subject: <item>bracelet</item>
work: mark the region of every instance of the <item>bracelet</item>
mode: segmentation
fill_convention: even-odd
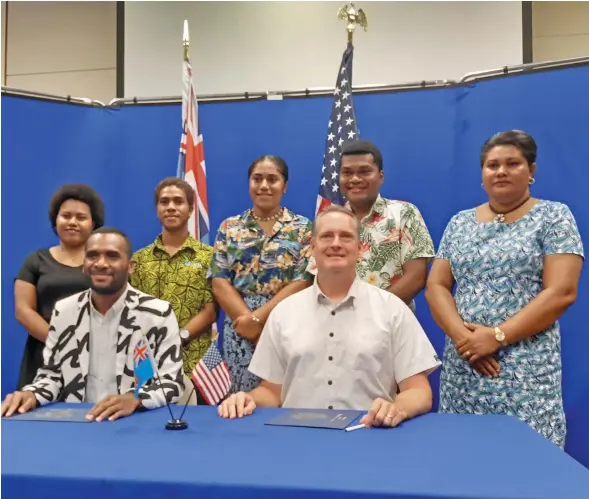
[[[260,331],[261,332],[263,328],[263,325],[260,319],[254,314],[251,315],[253,321],[258,324]]]

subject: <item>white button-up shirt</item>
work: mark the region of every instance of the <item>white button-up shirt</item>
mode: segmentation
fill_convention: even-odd
[[[104,316],[97,311],[90,299],[90,324],[89,367],[85,395],[85,402],[97,403],[107,396],[119,394],[116,379],[116,353],[118,338],[118,330],[126,294],[126,287],[121,296],[107,312]]]
[[[287,298],[277,305],[269,317],[253,356],[248,370],[269,382],[282,385],[282,406],[293,408],[322,408],[368,410],[374,399],[379,397],[391,401],[396,397],[398,383],[418,373],[431,372],[441,364],[435,351],[412,311],[396,296],[356,278],[345,299],[339,304],[333,303],[322,293],[316,280],[312,286]]]

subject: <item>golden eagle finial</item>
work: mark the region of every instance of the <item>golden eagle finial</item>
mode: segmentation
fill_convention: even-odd
[[[354,4],[350,2],[346,5],[340,8],[338,12],[338,18],[342,19],[347,21],[348,43],[352,44],[354,32],[357,24],[363,27],[364,31],[367,31],[368,25],[367,18],[363,10],[361,9],[356,10]]]

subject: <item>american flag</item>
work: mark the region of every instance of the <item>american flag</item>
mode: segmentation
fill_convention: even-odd
[[[225,398],[228,393],[231,386],[231,376],[227,365],[217,348],[214,342],[201,360],[197,364],[191,374],[192,381],[199,390],[203,397],[209,405],[215,405]]]
[[[353,46],[349,45],[343,55],[337,79],[332,108],[328,127],[328,131],[322,169],[322,174],[316,208],[317,214],[332,204],[344,205],[344,199],[340,191],[339,176],[339,167],[342,145],[347,141],[358,139],[358,130],[353,102],[352,89],[352,74]]]
[[[203,142],[203,136],[199,133],[198,114],[198,107],[191,65],[186,46],[183,67],[182,121],[182,132],[178,165],[177,176],[187,181],[195,191],[195,208],[188,223],[190,235],[205,244],[209,244],[209,238],[210,228],[207,189],[207,184]]]

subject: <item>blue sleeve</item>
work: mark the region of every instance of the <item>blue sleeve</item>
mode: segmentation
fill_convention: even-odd
[[[579,231],[574,217],[570,209],[565,204],[559,203],[555,203],[551,216],[550,222],[547,226],[543,235],[543,247],[544,255],[559,254],[574,254],[584,257],[583,245]]]
[[[441,259],[450,260],[451,250],[451,245],[454,238],[454,233],[456,224],[456,220],[459,215],[454,215],[447,225],[445,229],[436,254],[436,259]]]

